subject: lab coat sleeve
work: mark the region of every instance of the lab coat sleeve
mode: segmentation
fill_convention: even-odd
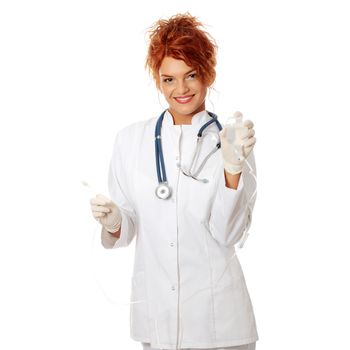
[[[252,216],[252,212],[255,204],[256,194],[254,195],[256,188],[256,182],[254,178],[250,173],[250,169],[245,162],[237,189],[228,188],[225,184],[225,180],[224,169],[219,169],[220,173],[218,177],[217,190],[211,210],[209,221],[209,229],[212,236],[221,244],[225,246],[229,246],[234,245],[241,240],[248,230],[251,224]],[[256,177],[255,157],[252,150],[247,159],[253,170]],[[248,207],[248,200],[252,198]]]
[[[113,237],[103,226],[101,233],[101,242],[104,248],[111,249],[128,246],[132,241],[136,233],[137,223],[136,213],[129,199],[128,192],[127,172],[126,159],[122,157],[121,150],[122,150],[121,145],[122,143],[120,139],[122,136],[118,133],[115,140],[112,155],[109,166],[108,181],[108,185],[110,197],[118,207],[121,213],[122,220],[121,225],[121,232],[119,238]]]

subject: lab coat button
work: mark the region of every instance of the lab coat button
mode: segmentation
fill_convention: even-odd
[[[175,286],[173,284],[171,288],[173,291],[175,290]]]
[[[170,246],[173,247],[174,245],[173,241],[172,243],[171,241]]]

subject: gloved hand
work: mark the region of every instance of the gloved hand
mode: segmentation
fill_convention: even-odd
[[[253,128],[254,125],[252,121],[246,119],[243,123],[244,128],[240,129],[235,127],[235,124],[229,124],[227,123],[219,133],[221,144],[221,149],[223,157],[224,163],[224,167],[226,171],[233,175],[240,173],[243,169],[244,159],[248,157],[254,146],[256,142],[256,138],[252,136],[254,136],[255,132]],[[235,152],[235,150],[238,144],[238,151],[239,155]],[[233,134],[235,136],[232,138],[228,136]]]
[[[90,200],[91,208],[94,218],[104,226],[106,230],[112,233],[116,232],[120,229],[122,217],[119,209],[115,203],[110,199],[101,194],[97,194],[96,196]]]

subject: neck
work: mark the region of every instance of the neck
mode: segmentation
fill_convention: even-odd
[[[174,125],[191,125],[192,123],[192,117],[187,117],[183,119],[181,118],[176,118],[172,118],[176,120],[174,120]]]
[[[186,115],[177,114],[177,113],[173,111],[169,108],[168,110],[172,116],[173,117],[174,125],[191,125],[192,123],[192,117],[196,114],[200,112],[205,110],[205,107],[204,102],[198,109],[190,114]]]

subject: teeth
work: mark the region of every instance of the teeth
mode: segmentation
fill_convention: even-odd
[[[181,98],[175,98],[178,100],[182,102],[189,100],[194,96],[189,96],[191,97]]]

